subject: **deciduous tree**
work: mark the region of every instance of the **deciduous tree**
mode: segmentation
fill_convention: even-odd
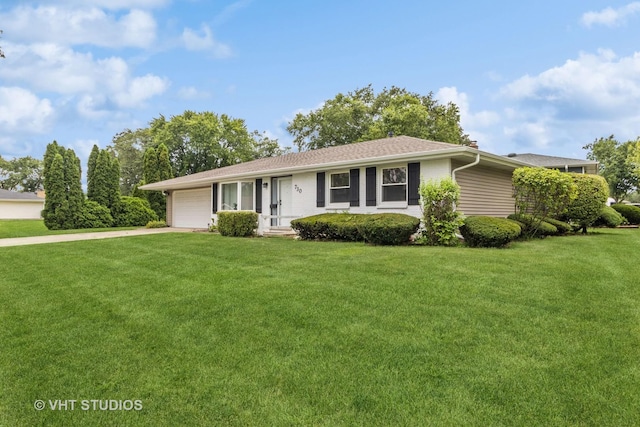
[[[452,103],[445,105],[439,104],[433,97],[432,92],[425,96],[396,87],[385,88],[380,94],[376,94],[371,85],[345,94],[340,93],[332,99],[325,101],[321,107],[306,114],[298,113],[286,128],[294,138],[294,142],[300,151],[346,144],[385,137],[390,133],[458,144],[469,143],[468,136],[464,134],[461,127],[458,107]]]
[[[597,139],[592,143],[586,145],[582,148],[588,150],[587,159],[599,161],[599,174],[605,178],[609,185],[610,196],[618,202],[623,201],[629,194],[638,189],[640,182],[640,174],[637,170],[634,161],[634,155],[638,141],[628,141],[624,143],[617,142],[613,134],[607,138],[601,138]]]
[[[0,188],[13,191],[28,192],[36,192],[43,189],[43,161],[29,156],[16,158],[9,160],[5,160],[0,155]]]

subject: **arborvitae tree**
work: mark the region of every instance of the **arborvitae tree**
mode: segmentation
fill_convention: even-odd
[[[84,196],[81,185],[81,168],[80,161],[72,149],[66,149],[64,159],[64,178],[66,189],[66,196],[68,204],[64,226],[64,228],[69,229],[77,228],[78,223],[78,219],[81,214],[84,202]]]
[[[95,201],[101,205],[106,207],[112,211],[114,210],[120,198],[119,181],[119,166],[114,157],[106,150],[100,150],[96,161],[95,168],[92,175],[93,188],[90,200]]]
[[[47,164],[47,174],[45,177],[45,189],[46,193],[45,204],[43,215],[45,226],[49,229],[60,229],[64,227],[66,206],[68,203],[66,197],[66,187],[64,177],[64,157],[59,153],[52,154]],[[54,146],[51,151],[56,149]],[[47,150],[49,153],[49,146]]]
[[[87,195],[88,199],[93,200],[94,186],[95,184],[94,175],[97,159],[100,151],[98,146],[94,144],[92,150],[88,159],[87,176]]]
[[[144,183],[146,184],[160,181],[160,167],[158,163],[158,156],[160,148],[159,146],[157,152],[152,146],[145,151],[143,162],[143,171]],[[165,218],[166,214],[166,201],[164,195],[158,191],[148,191],[145,198],[148,200],[152,210],[157,214],[159,218]]]
[[[46,177],[48,173],[50,167],[56,154],[61,154],[59,155],[64,156],[65,149],[57,144],[57,141],[54,140],[53,142],[47,145],[44,157],[43,166],[43,174],[45,177],[45,191],[46,189]]]
[[[173,172],[170,160],[169,153],[167,146],[163,142],[158,146],[157,153],[157,157],[158,175],[159,181],[167,180],[173,178]]]

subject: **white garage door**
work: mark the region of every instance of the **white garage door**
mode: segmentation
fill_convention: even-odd
[[[173,221],[172,226],[179,228],[207,228],[211,221],[211,188],[204,188],[195,190],[184,190],[174,191],[172,195],[173,211]]]

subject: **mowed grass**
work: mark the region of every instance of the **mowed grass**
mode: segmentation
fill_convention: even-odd
[[[5,238],[11,238],[67,234],[110,231],[135,229],[139,227],[130,227],[111,228],[89,229],[63,230],[48,230],[44,224],[43,220],[21,220],[23,219],[10,220],[2,219],[0,222],[0,239]]]
[[[632,426],[640,420],[640,272],[637,253],[640,242],[638,230],[606,230],[595,234],[521,242],[506,250],[414,247],[375,247],[362,244],[306,242],[281,239],[233,239],[205,233],[169,234],[0,249],[0,425],[190,426],[229,425],[413,425]],[[80,400],[141,400],[143,410],[81,410]],[[78,400],[75,410],[50,410],[48,400]],[[48,403],[43,411],[33,409],[37,398]]]

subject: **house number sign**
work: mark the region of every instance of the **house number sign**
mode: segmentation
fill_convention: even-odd
[[[296,184],[295,183],[294,187],[297,192],[301,194],[302,192],[302,188],[301,188]]]

